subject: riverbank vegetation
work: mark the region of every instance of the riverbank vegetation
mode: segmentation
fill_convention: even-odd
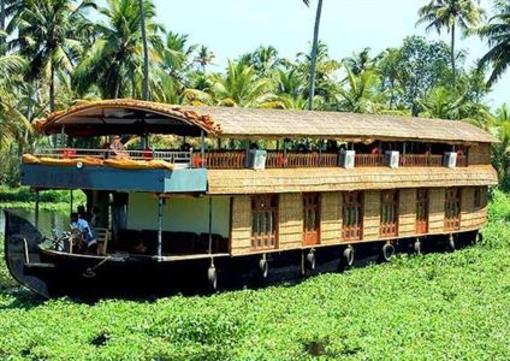
[[[106,299],[91,305],[67,299],[40,301],[26,291],[12,288],[2,264],[0,270],[0,353],[1,359],[96,360],[278,360],[314,359],[318,356],[328,359],[364,360],[369,359],[441,359],[502,360],[510,358],[510,348],[507,341],[510,333],[510,195],[496,191],[490,205],[491,221],[484,230],[484,242],[453,253],[426,254],[422,256],[402,255],[389,264],[379,264],[347,271],[341,274],[326,274],[308,279],[298,285],[281,285],[259,290],[243,290],[221,293],[207,297],[201,296],[190,297],[178,296],[153,300],[134,301]]]
[[[27,209],[31,210],[35,209],[36,194],[27,187],[16,187],[14,188],[0,185],[0,209]],[[68,212],[70,208],[71,196],[69,191],[48,190],[40,192],[40,208],[45,210],[54,211],[59,211]],[[80,191],[73,191],[73,201],[75,205],[86,204],[86,197],[84,193]]]
[[[399,46],[376,53],[363,47],[338,59],[330,56],[328,44],[318,41],[314,58],[303,39],[303,51],[292,57],[282,57],[276,47],[266,44],[230,60],[223,71],[215,65],[215,52],[205,45],[192,43],[186,34],[177,33],[159,23],[156,18],[157,9],[151,0],[143,0],[149,59],[149,99],[165,103],[291,109],[306,109],[310,98],[315,110],[436,117],[473,122],[498,136],[502,143],[494,146],[493,162],[504,184],[510,164],[510,111],[507,105],[491,108],[487,100],[493,86],[509,66],[510,6],[506,0],[493,0],[489,9],[482,9],[476,1],[433,1],[416,12],[417,27],[451,33],[451,41],[445,42],[409,34]],[[44,139],[30,130],[30,123],[51,111],[63,109],[82,99],[88,100],[125,97],[142,98],[144,60],[141,13],[138,0],[79,1],[69,0],[1,0],[0,17],[0,71],[10,76],[0,79],[0,183],[17,186],[19,182],[19,156],[40,146],[57,143],[58,137]],[[463,49],[455,42],[460,32],[465,36],[477,37],[488,45],[488,52],[479,62],[466,61],[469,49]],[[314,96],[310,97],[310,70],[313,58],[315,65]],[[315,1],[305,1],[312,11]],[[69,141],[76,146],[84,145],[75,140]],[[300,0],[294,6],[304,6]]]

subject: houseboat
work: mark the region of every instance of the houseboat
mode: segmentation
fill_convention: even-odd
[[[486,220],[488,187],[497,184],[497,175],[490,163],[490,147],[496,138],[467,122],[381,115],[237,108],[177,106],[124,99],[79,103],[64,111],[57,112],[34,124],[34,130],[58,140],[59,145],[23,156],[22,183],[32,188],[38,200],[40,192],[51,189],[82,191],[86,194],[85,217],[94,218],[93,227],[98,249],[92,253],[83,249],[67,228],[44,236],[38,229],[38,201],[35,210],[35,225],[11,213],[6,214],[6,259],[10,272],[19,283],[46,297],[68,294],[88,295],[100,289],[132,291],[136,286],[157,292],[192,282],[214,290],[234,281],[249,284],[339,270],[352,265],[363,252],[374,252],[387,262],[400,249],[419,253],[425,247],[441,244],[452,249],[460,242],[475,241]],[[129,143],[121,155],[108,144],[116,134]],[[160,149],[161,139],[172,139],[172,149]]]

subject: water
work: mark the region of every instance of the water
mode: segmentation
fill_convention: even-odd
[[[52,229],[67,230],[69,222],[69,215],[65,212],[50,211],[41,209],[39,212],[39,229],[43,235],[50,236]],[[33,224],[35,224],[35,211],[28,209],[5,209],[16,214],[28,220]],[[0,234],[4,234],[5,224],[5,219],[3,209],[0,209]]]

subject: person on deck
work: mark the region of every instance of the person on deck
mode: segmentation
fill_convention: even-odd
[[[93,232],[87,220],[83,218],[77,213],[71,213],[71,222],[70,226],[72,231],[79,231],[83,238],[84,243],[86,252],[96,254],[97,243]]]
[[[129,156],[127,151],[123,143],[122,142],[122,137],[119,135],[113,136],[113,140],[109,147],[116,157],[121,158],[128,158]]]
[[[77,212],[79,217],[83,219],[88,221],[89,220],[89,216],[84,205],[79,205],[77,208]]]

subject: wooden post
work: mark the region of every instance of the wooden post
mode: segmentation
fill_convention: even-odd
[[[212,196],[209,196],[208,205],[208,253],[211,254],[212,254]]]
[[[39,222],[39,213],[40,199],[40,195],[39,190],[36,190],[35,213],[35,224],[36,228],[38,228]]]
[[[61,147],[64,148],[67,146],[65,139],[65,126],[62,126],[61,130],[61,134],[60,143]]]
[[[287,146],[288,144],[287,139],[284,139],[283,145],[284,159],[284,167],[287,167]]]
[[[73,191],[71,188],[70,193],[70,213],[72,213],[74,208],[74,200]]]
[[[201,167],[204,168],[205,166],[205,134],[203,130],[201,130]]]
[[[162,242],[163,222],[163,197],[160,195],[158,195],[158,236],[157,253],[158,257],[162,257]]]

